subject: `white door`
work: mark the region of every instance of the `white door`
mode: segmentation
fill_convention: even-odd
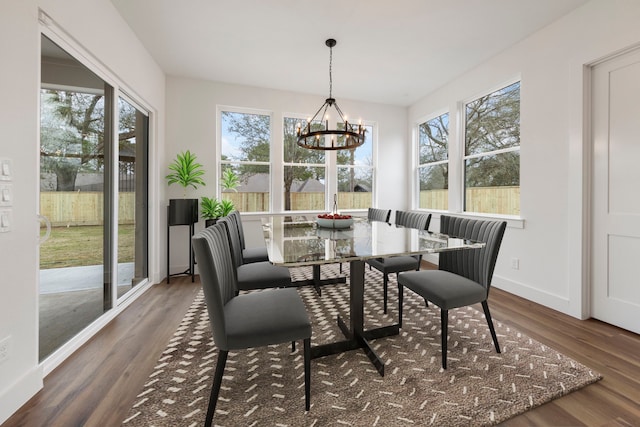
[[[593,317],[640,334],[640,50],[636,50],[597,65],[593,69],[592,80],[593,158],[592,183],[592,277],[591,312]]]

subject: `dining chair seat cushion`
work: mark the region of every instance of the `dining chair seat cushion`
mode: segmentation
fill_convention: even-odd
[[[305,339],[311,337],[311,324],[303,302],[295,289],[273,289],[242,294],[230,300],[224,307],[224,320],[226,327],[228,348],[231,350],[263,346]]]
[[[478,283],[457,274],[441,270],[422,270],[420,271],[406,272],[399,274],[398,281],[401,285],[417,293],[427,300],[432,302],[441,308],[447,310],[470,305],[487,300],[487,289]]]
[[[419,266],[419,261],[416,257],[410,256],[393,256],[395,257],[383,258],[376,258],[367,260],[368,264],[382,272],[387,274],[392,273],[396,273],[409,270],[416,270]]]
[[[243,249],[242,254],[243,259],[245,264],[258,262],[269,261],[267,249],[266,247],[252,247]]]
[[[237,269],[238,290],[244,290],[261,289],[287,287],[291,285],[291,277],[288,268],[274,265],[267,261],[239,265]]]

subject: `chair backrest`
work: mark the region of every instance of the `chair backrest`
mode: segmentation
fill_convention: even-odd
[[[388,224],[390,218],[391,210],[386,210],[374,208],[368,208],[368,214],[367,216],[368,220],[374,221],[387,222]]]
[[[224,305],[237,295],[237,276],[236,269],[231,256],[231,250],[228,237],[227,224],[219,222],[192,236],[192,244],[196,259],[210,321],[213,332],[214,342],[219,349],[228,350],[226,326],[224,314]]]
[[[476,241],[484,242],[486,246],[480,249],[463,250],[439,253],[439,269],[447,271],[463,276],[480,284],[489,290],[500,246],[506,227],[506,221],[489,221],[447,216],[442,215],[440,219],[440,232],[454,237],[470,239]]]
[[[237,224],[235,216],[227,216],[219,219],[218,222],[223,223],[227,225],[228,238],[230,243],[230,252],[232,256],[233,261],[236,268],[240,266],[244,263],[241,244],[238,232]]]
[[[411,212],[401,211],[396,211],[395,222],[396,225],[422,230],[428,230],[431,218],[431,214]]]
[[[246,248],[243,228],[241,216],[239,211],[235,210],[234,210],[227,216],[231,216],[235,218],[238,232],[240,241],[241,243],[241,248],[244,249]]]

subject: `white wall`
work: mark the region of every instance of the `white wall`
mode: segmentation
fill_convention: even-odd
[[[583,231],[586,227],[588,188],[586,184],[588,173],[588,134],[582,129],[589,124],[583,116],[584,97],[588,79],[584,72],[585,66],[613,53],[640,43],[640,2],[633,0],[594,0],[443,87],[411,106],[409,112],[409,125],[430,114],[447,108],[452,114],[451,128],[456,126],[453,116],[458,104],[497,87],[515,76],[521,76],[521,215],[525,222],[524,229],[507,228],[495,274],[493,285],[577,317],[588,317],[587,290],[582,291],[587,279],[585,272],[589,265],[584,256],[588,242]],[[511,257],[520,258],[520,270],[510,269]]]
[[[273,113],[273,142],[282,141],[281,118],[288,113],[312,115],[324,101],[324,96],[319,96],[175,77],[167,77],[167,137],[166,168],[177,153],[188,149],[195,153],[206,170],[205,181],[208,185],[188,192],[188,197],[215,196],[217,171],[216,160],[216,118],[218,105],[266,110]],[[353,102],[337,97],[338,102],[342,111],[353,116],[377,123],[378,139],[378,187],[376,205],[383,207],[408,207],[408,193],[404,182],[407,156],[406,108],[359,102]],[[183,271],[188,266],[187,237],[187,227],[173,227],[171,231],[171,272]],[[259,216],[252,217],[245,215],[243,222],[248,245],[264,245],[259,225]],[[174,185],[169,188],[168,197],[182,197],[182,189]],[[277,198],[282,192],[282,186],[274,180],[272,184],[272,197]],[[196,226],[197,230],[205,226],[201,220]],[[272,158],[273,168],[279,163]]]
[[[152,109],[157,123],[164,123],[164,75],[142,47],[108,0],[3,0],[0,4],[0,56],[3,60],[0,69],[0,91],[2,98],[0,105],[0,157],[10,158],[13,162],[14,178],[12,182],[14,197],[12,209],[13,219],[11,232],[0,234],[0,340],[10,336],[9,358],[0,364],[0,424],[42,387],[42,372],[38,362],[38,273],[37,242],[39,231],[36,216],[38,208],[39,168],[38,114],[39,90],[40,37],[41,25],[38,20],[38,9],[45,11],[52,19],[57,32],[66,32],[65,38],[80,46],[82,52],[92,52],[82,59],[94,64]],[[156,125],[152,130],[155,156],[164,161],[163,128]],[[158,210],[153,210],[151,219],[152,225],[151,234],[158,235]],[[158,253],[151,254],[154,275],[158,274]],[[160,206],[158,193],[165,190],[157,186],[151,189],[156,199],[154,206]],[[152,170],[151,182],[158,182],[158,167]]]

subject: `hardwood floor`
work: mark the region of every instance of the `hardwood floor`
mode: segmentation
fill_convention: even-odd
[[[191,283],[190,277],[173,277],[169,286],[166,282],[154,286],[134,302],[85,345],[44,379],[44,388],[1,426],[41,427],[119,426],[124,419],[141,387],[147,380],[152,369],[200,288],[199,282]]]
[[[135,398],[200,287],[199,283],[192,284],[189,277],[172,279],[170,286],[165,283],[154,286],[76,353],[44,379],[44,388],[7,421],[1,427],[27,426],[32,427],[119,426],[125,417]],[[581,321],[494,288],[489,301],[493,317],[510,324],[533,338],[558,350],[603,374],[603,380],[505,422],[504,426],[640,426],[640,336],[595,320]]]

